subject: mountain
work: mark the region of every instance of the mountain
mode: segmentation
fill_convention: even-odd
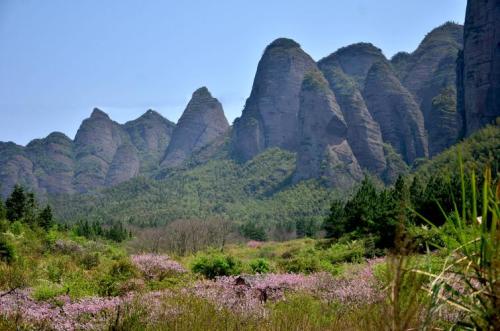
[[[229,124],[224,114],[222,106],[218,100],[212,96],[206,87],[201,87],[193,93],[192,97],[173,132],[171,140],[160,166],[171,168],[182,165],[194,152],[199,150],[227,132],[229,128]]]
[[[103,188],[112,187],[140,176],[164,180],[214,161],[236,162],[242,165],[253,161],[269,149],[278,148],[294,155],[294,164],[291,174],[275,190],[281,190],[305,180],[318,180],[339,191],[349,191],[366,173],[389,185],[418,160],[436,155],[456,142],[461,136],[463,98],[471,88],[455,86],[454,82],[462,77],[464,72],[456,69],[457,63],[466,63],[466,50],[461,54],[463,27],[453,23],[446,23],[430,32],[413,53],[399,53],[390,60],[375,45],[364,42],[342,47],[316,63],[293,39],[277,38],[266,47],[258,65],[250,95],[240,116],[231,127],[227,121],[221,103],[204,87],[195,91],[178,123],[174,124],[151,110],[135,120],[122,124],[116,123],[100,110],[96,108],[90,117],[83,122],[74,140],[57,134],[35,141],[24,147],[9,143],[0,143],[0,178],[5,196],[17,181],[41,193],[54,194],[91,193]]]
[[[348,196],[348,192],[328,189],[317,180],[306,180],[290,186],[291,179],[295,176],[296,158],[295,154],[279,148],[270,148],[249,161],[242,163],[229,159],[216,159],[183,171],[173,171],[167,179],[157,180],[140,176],[111,188],[107,188],[91,195],[56,196],[51,201],[59,218],[71,221],[76,221],[82,218],[110,223],[117,221],[124,221],[136,226],[160,225],[173,220],[194,218],[205,219],[224,217],[239,224],[250,222],[256,222],[273,232],[293,230],[296,222],[305,220],[319,225],[328,213],[333,199]],[[493,173],[500,173],[500,126],[489,126],[472,135],[453,147],[426,161],[414,171],[424,178],[437,174],[458,173],[458,150],[467,168],[481,170],[488,164],[492,166]],[[388,168],[392,167],[392,157],[388,157]]]
[[[290,39],[281,38],[274,41],[266,48],[258,66],[250,96],[247,100],[241,117],[235,120],[233,132],[233,148],[235,156],[240,160],[245,161],[250,159],[267,148],[278,147],[292,151],[296,151],[299,144],[298,137],[298,116],[300,104],[299,95],[305,74],[316,67],[314,60],[300,48],[299,44]]]
[[[423,115],[429,139],[429,155],[435,155],[453,144],[461,137],[462,115],[457,111],[456,96],[456,69],[458,54],[463,47],[463,26],[449,22],[429,32],[414,53],[398,53],[390,60],[401,82],[412,94],[419,105]]]
[[[466,135],[469,135],[488,123],[493,123],[500,114],[500,2],[496,0],[468,0],[464,28],[464,48],[460,58],[458,72],[459,110],[463,114],[465,123],[464,127]]]

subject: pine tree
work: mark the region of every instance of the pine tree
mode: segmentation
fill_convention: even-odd
[[[346,233],[345,225],[345,221],[344,204],[341,200],[334,200],[331,206],[329,215],[324,222],[323,228],[326,232],[326,238],[337,238],[341,236]]]
[[[48,230],[53,226],[54,222],[52,212],[50,205],[47,205],[40,213],[38,217],[38,225],[43,228],[43,229]]]
[[[16,185],[13,190],[11,194],[6,201],[6,215],[8,220],[12,222],[22,219],[26,215],[27,209],[27,198],[24,189],[20,185]]]

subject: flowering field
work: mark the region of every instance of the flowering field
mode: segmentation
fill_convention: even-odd
[[[446,305],[429,311],[429,298],[423,290],[430,279],[410,271],[416,263],[430,272],[437,270],[443,259],[439,252],[426,256],[407,258],[403,256],[370,257],[363,241],[336,242],[308,239],[279,242],[252,242],[228,245],[222,249],[208,249],[182,256],[136,251],[125,243],[115,243],[104,240],[90,240],[62,230],[38,231],[27,226],[16,224],[3,233],[10,246],[9,250],[16,253],[10,261],[0,261],[0,330],[338,330],[368,330],[391,329],[390,323],[396,318],[406,327],[395,329],[403,330],[420,325],[430,318],[432,327],[446,328],[464,317],[463,313]],[[396,306],[394,298],[399,298]]]

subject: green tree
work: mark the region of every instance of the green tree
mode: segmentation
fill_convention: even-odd
[[[13,190],[11,194],[6,201],[6,215],[8,220],[12,222],[22,219],[26,215],[27,209],[28,204],[26,195],[24,189],[20,185],[16,185]]]
[[[345,218],[345,214],[344,210],[345,206],[341,200],[334,200],[331,206],[329,216],[325,220],[323,224],[323,228],[326,232],[326,238],[337,238],[341,236],[346,233]]]
[[[47,205],[40,213],[38,216],[38,225],[43,228],[43,229],[48,230],[54,225],[54,222],[52,212],[50,205]]]
[[[267,235],[265,230],[263,226],[259,225],[255,222],[249,222],[244,224],[241,228],[241,232],[246,238],[259,241],[263,241],[267,240]]]

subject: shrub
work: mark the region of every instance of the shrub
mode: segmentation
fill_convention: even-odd
[[[137,276],[137,271],[134,265],[127,259],[120,259],[113,264],[107,274],[103,276],[99,282],[99,294],[105,296],[116,296],[124,294],[123,290],[124,288],[124,284],[129,280]]]
[[[5,262],[10,263],[14,261],[16,256],[14,247],[10,244],[4,236],[0,236],[0,261],[4,261]]]
[[[215,277],[222,276],[235,275],[239,273],[241,269],[241,263],[232,256],[212,252],[207,254],[199,254],[192,263],[191,270],[196,273],[200,274],[210,279],[214,279]]]
[[[346,262],[358,262],[362,261],[366,253],[364,242],[360,240],[350,242],[346,244],[342,244],[338,243],[333,245],[327,250],[326,254],[329,260],[332,264]]]
[[[18,235],[22,234],[24,230],[23,224],[19,221],[14,221],[11,225],[10,229],[13,234]]]
[[[94,268],[98,266],[100,262],[100,256],[98,252],[93,253],[89,252],[85,253],[84,253],[80,259],[80,264],[87,270],[93,269]]]
[[[286,258],[280,261],[280,265],[284,270],[285,272],[298,273],[305,273],[307,274],[322,271],[332,271],[332,265],[326,260],[321,258],[320,252],[313,248],[309,248],[299,251],[298,253],[291,255],[286,255]]]
[[[164,255],[152,254],[141,254],[131,256],[132,263],[138,268],[147,279],[151,279],[162,280],[169,275],[171,275],[185,272],[185,270],[178,262],[171,260],[168,256]]]
[[[38,301],[50,299],[61,295],[65,293],[67,291],[66,290],[62,285],[53,283],[49,281],[44,281],[34,288],[33,297]]]
[[[260,258],[250,261],[249,265],[253,273],[257,273],[262,274],[267,273],[269,272],[271,268],[269,263],[268,260]]]

